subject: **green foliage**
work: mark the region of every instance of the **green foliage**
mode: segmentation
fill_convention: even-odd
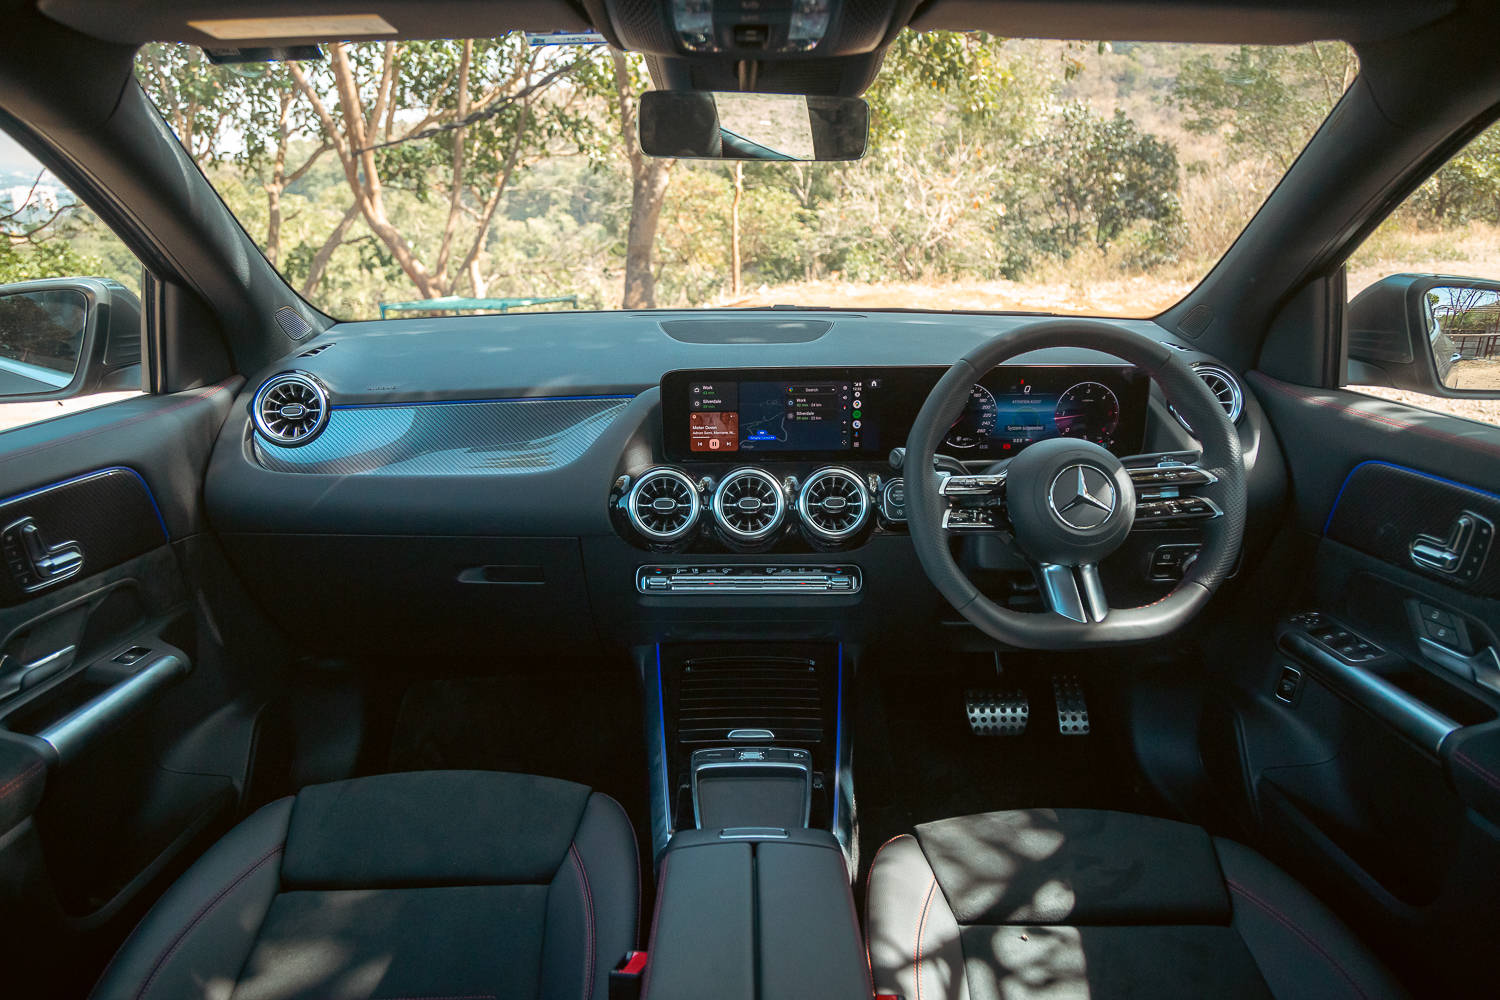
[[[1409,206],[1429,225],[1454,226],[1476,221],[1495,222],[1500,216],[1500,127],[1492,126],[1484,131],[1436,172],[1413,196]]]
[[[1321,121],[1352,81],[1358,65],[1351,49],[1339,42],[1319,42],[1301,46],[1241,46],[1226,55],[1210,52],[1190,58],[1179,68],[1173,88],[1174,101],[1189,115],[1184,124],[1191,133],[1225,135],[1232,150],[1241,157],[1272,164],[1284,172]]]

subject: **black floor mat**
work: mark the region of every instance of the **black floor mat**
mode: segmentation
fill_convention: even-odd
[[[879,672],[862,677],[857,710],[854,774],[860,821],[860,866],[867,869],[879,844],[924,822],[996,810],[1033,807],[1082,807],[1156,813],[1161,807],[1137,771],[1110,687],[1099,678],[1083,678],[1089,704],[1092,732],[1087,736],[1060,735],[1052,692],[1052,675],[1043,659],[1007,661],[1005,673],[997,677],[991,659],[978,657],[942,663],[925,672]],[[973,736],[963,707],[966,688],[1025,689],[1030,699],[1030,720],[1024,736]]]
[[[398,709],[390,750],[389,770],[472,769],[511,771],[558,778],[585,784],[618,800],[631,818],[641,849],[650,851],[647,775],[639,687],[635,677],[625,669],[597,670],[558,664],[545,673],[417,680],[409,684]],[[648,879],[643,892],[648,898],[652,888]],[[641,858],[649,872],[649,856]]]

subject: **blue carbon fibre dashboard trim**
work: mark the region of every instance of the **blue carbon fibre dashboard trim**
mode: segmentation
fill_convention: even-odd
[[[315,440],[294,449],[271,444],[255,434],[252,445],[257,462],[270,471],[321,475],[440,476],[513,475],[545,471],[569,464],[582,455],[634,397],[611,395],[336,405],[326,429]]]

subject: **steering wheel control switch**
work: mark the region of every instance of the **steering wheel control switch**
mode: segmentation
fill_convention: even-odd
[[[970,730],[975,736],[1019,736],[1025,733],[1029,720],[1030,710],[1029,699],[1023,691],[967,690],[965,694],[965,707]]]
[[[1181,580],[1197,559],[1202,547],[1200,542],[1160,544],[1152,551],[1147,578],[1154,582],[1173,582]]]

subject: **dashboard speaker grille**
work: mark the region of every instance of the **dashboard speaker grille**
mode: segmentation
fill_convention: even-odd
[[[1200,363],[1193,365],[1194,372],[1211,390],[1232,423],[1237,422],[1243,411],[1243,391],[1234,375],[1219,365]],[[1191,431],[1191,426],[1174,407],[1170,410],[1184,428]]]
[[[755,541],[767,538],[783,521],[786,509],[785,495],[779,482],[771,474],[756,468],[744,468],[729,473],[720,483],[713,496],[713,512],[717,525],[735,541]]]
[[[823,718],[821,690],[815,665],[808,660],[791,657],[722,657],[687,661],[682,673],[678,707],[678,742],[699,743],[726,740],[729,732],[738,729],[769,729],[779,742],[816,743],[823,739]]]
[[[628,516],[635,529],[648,539],[658,542],[671,542],[683,538],[690,532],[697,520],[701,507],[696,486],[685,474],[674,469],[656,468],[644,473],[629,492],[626,505]]]
[[[252,406],[252,418],[258,432],[271,442],[288,448],[307,444],[316,438],[327,425],[330,413],[330,404],[327,392],[315,378],[302,372],[285,372],[268,379],[257,391]]]
[[[871,507],[868,489],[858,475],[848,469],[828,468],[814,473],[804,484],[798,499],[799,514],[807,528],[820,538],[831,541],[838,541],[852,536],[864,525]]]

